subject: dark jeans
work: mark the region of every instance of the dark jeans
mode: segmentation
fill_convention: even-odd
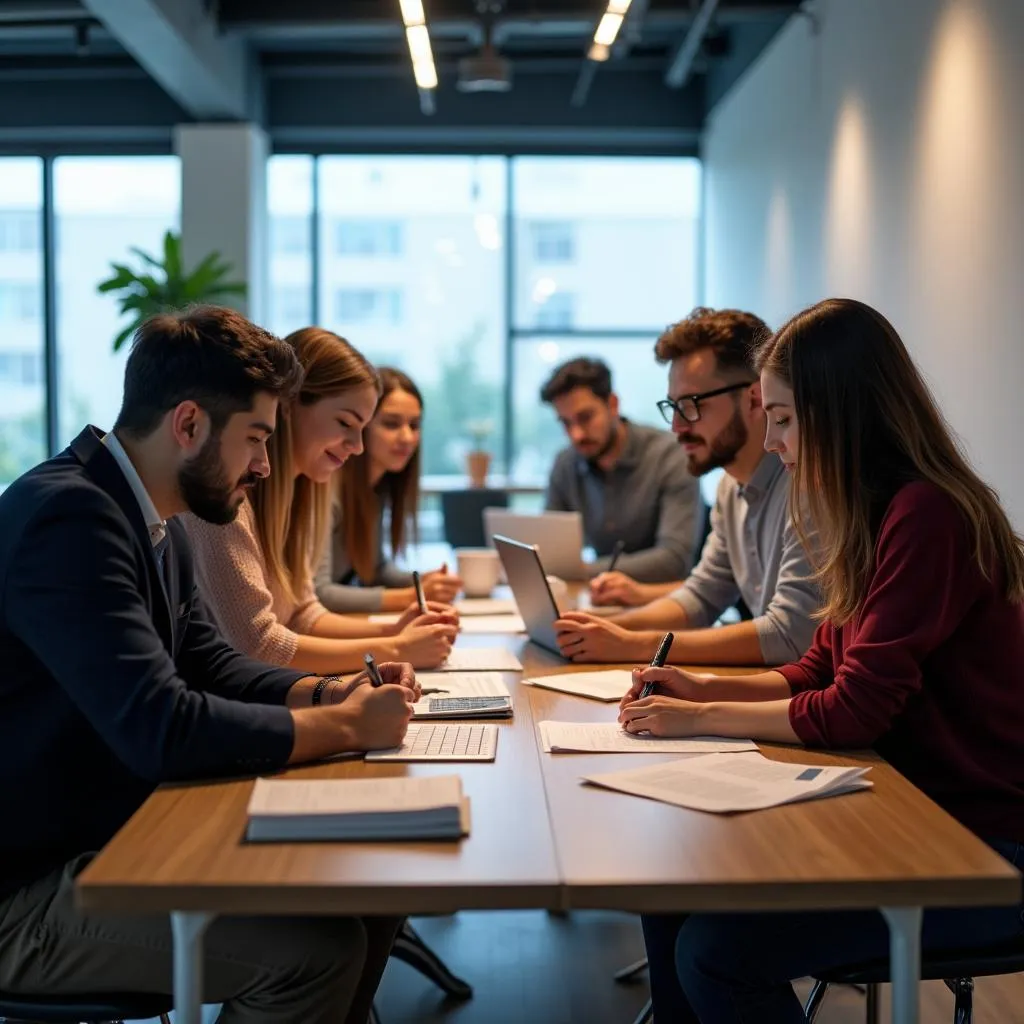
[[[642,922],[649,963],[654,1016],[658,1024],[804,1024],[805,1018],[790,981],[831,969],[889,956],[889,932],[880,911],[794,912],[788,913],[737,913],[678,915],[643,915]],[[923,916],[922,947],[924,951],[978,947],[1024,936],[1024,906],[926,910]],[[1018,868],[1024,868],[1024,843],[989,841],[992,847]]]

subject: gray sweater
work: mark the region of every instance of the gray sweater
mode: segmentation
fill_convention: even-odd
[[[546,498],[547,510],[581,512],[585,541],[599,556],[591,565],[593,575],[606,571],[617,540],[626,545],[616,567],[640,582],[663,582],[685,579],[694,563],[703,529],[704,509],[698,481],[689,472],[685,454],[671,433],[628,421],[628,433],[623,453],[613,468],[606,473],[577,454],[571,446],[558,454],[551,473]]]
[[[413,583],[411,573],[404,573],[383,555],[383,505],[377,525],[377,543],[376,572],[371,580],[361,581],[356,576],[346,549],[340,527],[341,519],[341,507],[336,503],[333,510],[331,532],[315,580],[317,594],[322,604],[331,611],[341,613],[353,612],[370,613],[380,610],[385,589],[411,587]]]

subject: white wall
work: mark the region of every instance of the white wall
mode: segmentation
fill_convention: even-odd
[[[795,18],[711,118],[705,141],[707,302],[749,308],[777,327],[788,315],[827,295],[848,295],[875,304],[899,329],[983,475],[999,490],[1019,530],[1024,526],[1024,2],[1020,0],[817,0],[817,31],[806,18]]]

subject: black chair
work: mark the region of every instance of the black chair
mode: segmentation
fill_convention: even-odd
[[[162,1024],[170,1024],[169,1015],[173,1007],[171,997],[162,995],[112,994],[80,996],[46,997],[17,996],[0,992],[0,1020],[15,1021],[24,1020],[46,1024],[111,1024],[122,1021],[134,1021],[158,1018]]]
[[[445,540],[451,547],[484,547],[486,543],[483,522],[483,509],[490,507],[508,508],[509,492],[499,489],[479,488],[462,490],[441,491],[441,502]]]
[[[639,981],[640,976],[648,969],[648,960],[646,957],[614,973],[614,980],[620,983],[629,984]],[[634,1020],[633,1024],[648,1024],[653,1018],[653,1007],[652,1000],[648,999]]]
[[[973,977],[1005,975],[1024,972],[1024,939],[988,948],[926,954],[922,960],[921,980],[943,980],[955,996],[953,1024],[973,1024]],[[826,973],[817,978],[804,1007],[808,1022],[814,1022],[831,983],[867,987],[866,1024],[879,1024],[879,1006],[878,985],[889,982],[889,963],[886,959]]]

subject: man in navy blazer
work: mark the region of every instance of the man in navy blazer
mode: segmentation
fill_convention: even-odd
[[[140,328],[126,367],[124,405],[111,434],[88,427],[60,454],[20,477],[0,497],[0,990],[24,995],[114,991],[171,992],[171,935],[167,919],[92,917],[73,908],[73,879],[162,781],[264,772],[349,750],[396,746],[404,736],[417,686],[409,665],[381,665],[387,685],[374,688],[267,666],[239,655],[220,638],[197,593],[185,530],[171,517],[187,509],[212,522],[230,522],[251,483],[270,472],[265,444],[276,423],[278,403],[296,391],[302,372],[291,347],[230,310],[203,307],[155,317]],[[398,921],[391,919],[225,919],[213,922],[206,939],[206,1000],[224,1003],[224,1022],[365,1023]]]

